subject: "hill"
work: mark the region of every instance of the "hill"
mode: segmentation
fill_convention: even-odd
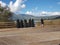
[[[56,16],[41,16],[37,17],[39,16],[34,16],[26,14],[17,14],[19,15],[13,14],[12,19],[14,20],[21,19],[19,20],[23,19],[27,19],[28,20],[29,19],[40,20],[42,17],[45,21],[47,19],[48,20],[59,19],[60,19],[60,16],[54,15]]]

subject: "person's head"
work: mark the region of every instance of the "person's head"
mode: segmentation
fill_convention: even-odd
[[[41,20],[43,20],[42,17]]]
[[[19,19],[17,19],[17,22],[19,22]]]

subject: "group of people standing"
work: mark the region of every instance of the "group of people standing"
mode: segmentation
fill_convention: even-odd
[[[18,23],[16,23],[17,25],[16,24],[17,28],[22,28],[31,27],[35,27],[35,24],[34,19],[25,20],[27,19],[23,20],[20,20],[18,18],[16,22]],[[41,26],[44,27],[44,21],[45,20],[41,19]]]
[[[17,28],[22,28],[31,27],[35,27],[34,20],[34,19],[25,20],[27,19],[23,20],[21,20],[17,19],[17,26],[16,24]]]

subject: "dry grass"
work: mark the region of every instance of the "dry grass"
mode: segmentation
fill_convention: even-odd
[[[44,24],[53,25],[60,25],[60,19],[55,19],[57,20],[47,20],[43,21],[46,23]]]
[[[44,25],[60,25],[60,19],[55,19],[57,20],[44,20]],[[38,22],[37,21],[36,26],[40,26],[41,24],[42,23]]]

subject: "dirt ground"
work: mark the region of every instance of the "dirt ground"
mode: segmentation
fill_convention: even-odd
[[[37,27],[23,28],[24,29],[20,28],[19,29],[17,28],[12,28],[4,29],[0,29],[0,45],[59,45],[60,43],[60,25],[46,25],[43,27],[39,26]]]

